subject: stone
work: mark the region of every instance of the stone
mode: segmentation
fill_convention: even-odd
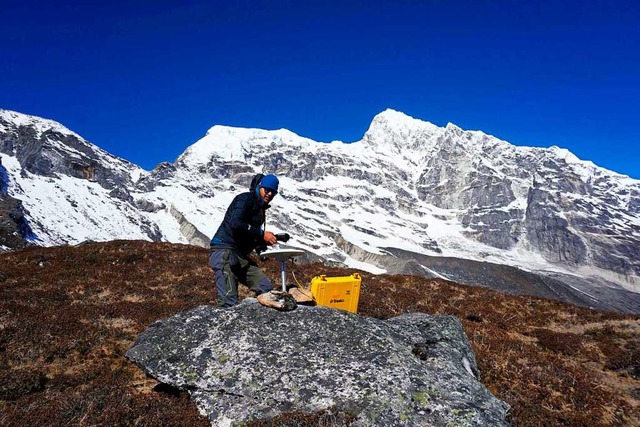
[[[261,294],[257,297],[257,301],[264,306],[274,308],[283,311],[289,311],[293,310],[297,307],[297,303],[294,297],[287,293],[280,291],[273,290],[273,291],[268,292]]]
[[[188,391],[201,412],[209,417],[211,424],[220,426],[260,419],[267,420],[285,412],[296,411],[311,413],[326,410],[337,410],[354,416],[353,426],[427,425],[432,426],[507,426],[508,405],[491,394],[480,381],[475,357],[458,318],[412,313],[383,321],[321,306],[298,306],[295,311],[283,312],[264,307],[250,297],[234,307],[226,309],[204,306],[155,322],[142,333],[125,355],[149,375],[166,384]]]

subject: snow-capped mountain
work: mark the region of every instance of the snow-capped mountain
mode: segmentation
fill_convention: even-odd
[[[276,173],[281,179],[280,192],[269,212],[267,228],[292,234],[291,244],[326,260],[374,272],[423,274],[520,293],[554,297],[586,305],[640,312],[640,182],[581,160],[564,149],[519,147],[477,131],[465,131],[451,124],[443,128],[388,109],[374,118],[362,141],[321,143],[299,136],[287,130],[266,130],[214,126],[173,163],[163,163],[148,172],[95,146],[57,122],[0,109],[0,181],[5,205],[9,199],[24,214],[23,229],[15,225],[10,235],[20,234],[36,244],[49,245],[121,238],[172,241],[207,246],[233,196],[246,189],[255,172]]]

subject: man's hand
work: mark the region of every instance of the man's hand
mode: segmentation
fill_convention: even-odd
[[[268,245],[272,245],[276,243],[277,242],[277,238],[276,237],[273,233],[269,231],[265,231],[264,234],[263,238],[266,244],[267,243]]]

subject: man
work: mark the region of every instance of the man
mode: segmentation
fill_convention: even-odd
[[[273,232],[263,230],[266,223],[266,210],[270,207],[270,203],[278,192],[279,180],[274,174],[265,175],[259,174],[253,178],[249,191],[236,196],[231,203],[220,226],[211,241],[210,264],[214,271],[217,294],[217,303],[219,307],[230,307],[238,303],[238,283],[241,282],[246,285],[258,295],[273,290],[273,285],[253,260],[249,258],[249,254],[258,247],[275,244],[277,239]]]

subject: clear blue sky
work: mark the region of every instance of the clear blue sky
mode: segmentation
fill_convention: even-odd
[[[106,150],[149,169],[164,160],[171,161],[215,124],[272,129],[285,128],[319,141],[341,140],[347,142],[360,140],[375,115],[388,107],[444,127],[448,121],[468,130],[481,130],[517,145],[566,147],[580,158],[640,179],[640,2],[627,0],[489,1],[404,0],[388,1],[151,1],[65,2],[0,0],[0,107],[54,119]]]

